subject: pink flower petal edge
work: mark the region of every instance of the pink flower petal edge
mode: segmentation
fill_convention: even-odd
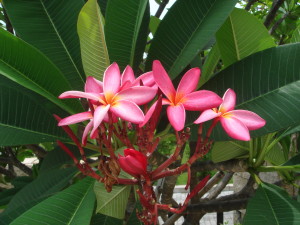
[[[260,116],[253,112],[246,110],[234,110],[230,112],[229,112],[232,116],[236,118],[245,124],[246,127],[250,130],[254,130],[258,129],[262,127],[266,124],[266,121],[260,117]],[[224,115],[226,115],[225,113]]]
[[[182,94],[188,94],[194,91],[196,88],[198,84],[198,82],[200,78],[200,69],[198,68],[192,68],[185,73],[180,82],[177,89],[177,93]]]
[[[234,117],[220,117],[220,121],[222,126],[227,134],[231,137],[235,139],[244,141],[248,141],[250,140],[250,136],[248,128],[244,125],[241,121]]]
[[[220,111],[219,113],[217,113],[213,110],[212,109],[208,109],[208,110],[203,111],[197,120],[193,122],[196,124],[202,123],[208,121],[217,117],[221,115]]]
[[[173,127],[176,131],[179,131],[183,129],[184,128],[186,113],[185,115],[185,110],[182,104],[180,104],[176,106],[168,106],[167,111],[167,115],[170,122]]]
[[[93,118],[92,114],[89,110],[88,112],[84,112],[76,114],[70,116],[60,120],[58,124],[58,126],[64,126],[73,124],[78,123],[83,121],[88,120]]]
[[[223,98],[223,103],[220,105],[219,110],[220,111],[223,113],[230,111],[234,109],[236,104],[236,93],[231,89],[227,89],[227,90],[224,95]]]

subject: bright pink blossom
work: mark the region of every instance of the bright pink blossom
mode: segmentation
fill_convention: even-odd
[[[249,130],[254,130],[258,129],[262,127],[266,124],[266,121],[256,114],[250,111],[244,110],[234,110],[236,103],[236,94],[232,89],[228,89],[225,93],[223,97],[223,102],[217,110],[216,108],[205,110],[194,123],[198,124],[216,118],[214,119],[220,120],[222,126],[228,135],[232,138],[245,141],[249,141],[250,137]]]
[[[137,78],[135,78],[134,73],[131,67],[128,65],[124,70],[121,77],[121,86],[120,90],[124,90],[131,87],[137,86],[141,86],[141,82],[143,86],[151,87],[157,89],[157,86],[154,80],[152,71],[144,73]]]
[[[142,111],[137,105],[142,105],[147,103],[153,99],[156,93],[156,89],[154,88],[143,86],[135,86],[122,90],[121,90],[121,76],[118,64],[114,63],[108,67],[104,73],[103,83],[91,77],[88,77],[85,87],[85,92],[75,91],[67,91],[60,95],[59,98],[87,98],[92,104],[94,108],[94,114],[90,111],[73,115],[63,119],[59,122],[59,126],[69,125],[87,120],[91,120],[85,129],[83,137],[86,138],[88,133],[92,128],[91,138],[95,138],[97,134],[97,130],[102,121],[108,121],[108,112],[115,116],[119,117],[124,120],[137,124],[143,123],[144,115]]]
[[[147,172],[147,159],[145,155],[144,155],[140,152],[133,149],[125,149],[124,152],[124,156],[119,155],[119,163],[121,168],[127,173],[133,176],[138,178],[141,175],[145,175]]]
[[[186,115],[185,110],[196,111],[200,111],[219,106],[221,104],[222,100],[218,95],[210,91],[204,90],[199,91],[195,91],[200,77],[200,68],[193,68],[186,72],[182,78],[177,89],[175,89],[167,73],[159,61],[155,60],[153,63],[153,76],[155,81],[161,90],[167,98],[163,99],[163,105],[169,105],[167,109],[167,115],[170,122],[174,129],[178,131],[184,129],[185,119]]]

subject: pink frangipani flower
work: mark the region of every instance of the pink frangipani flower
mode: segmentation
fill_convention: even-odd
[[[262,127],[266,124],[266,121],[259,116],[253,112],[245,110],[234,110],[236,103],[236,94],[232,89],[228,89],[225,93],[223,97],[223,102],[218,109],[216,108],[205,110],[194,123],[197,124],[202,123],[211,119],[220,120],[222,126],[228,135],[233,138],[238,140],[249,141],[250,137],[249,130],[254,130],[258,129]]]
[[[85,92],[75,91],[67,91],[60,95],[59,98],[87,98],[92,104],[94,108],[93,113],[90,111],[73,115],[63,119],[59,122],[59,126],[69,125],[87,120],[91,120],[84,132],[84,138],[92,127],[91,138],[95,138],[97,134],[97,129],[103,120],[107,120],[108,112],[124,120],[137,124],[143,123],[144,115],[142,111],[137,105],[142,105],[147,103],[153,99],[157,91],[155,88],[143,86],[134,86],[120,91],[121,80],[121,76],[118,64],[114,63],[108,67],[104,73],[103,83],[93,78],[88,77],[85,87]]]
[[[200,77],[200,68],[193,68],[186,72],[182,78],[177,89],[175,89],[167,73],[160,62],[161,61],[155,60],[153,63],[153,75],[154,79],[158,86],[167,98],[163,98],[163,105],[169,105],[167,109],[167,115],[170,122],[173,127],[176,131],[180,131],[184,128],[185,120],[186,115],[185,110],[196,111],[200,111],[211,108],[219,106],[221,104],[222,100],[218,95],[213,92],[205,90],[195,91]]]

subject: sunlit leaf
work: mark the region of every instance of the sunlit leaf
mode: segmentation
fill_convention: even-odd
[[[101,13],[98,5],[97,0],[88,0],[80,12],[77,25],[79,38],[80,38],[81,53],[83,65],[85,72],[85,76],[92,76],[102,81],[103,74],[106,69],[110,64],[110,61],[106,45],[104,30],[104,19]]]

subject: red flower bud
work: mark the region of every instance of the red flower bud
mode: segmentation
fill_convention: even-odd
[[[133,149],[125,149],[124,152],[124,156],[119,155],[119,163],[121,168],[126,172],[131,175],[135,177],[139,177],[141,175],[145,175],[147,172],[147,159],[145,155],[144,155],[140,152]]]

